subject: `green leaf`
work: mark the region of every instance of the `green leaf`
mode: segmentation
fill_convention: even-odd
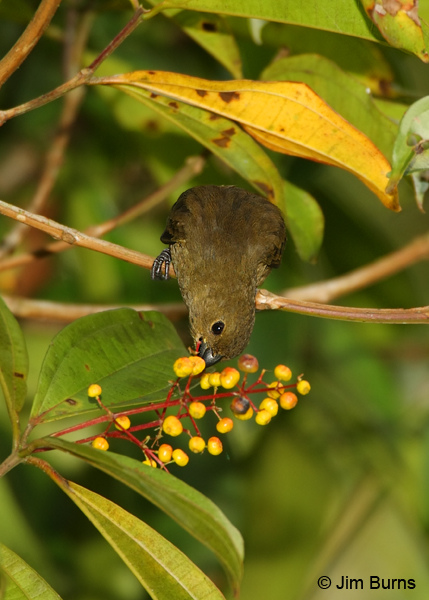
[[[407,171],[416,171],[427,169],[423,164],[419,170],[418,163],[418,159],[419,155],[427,151],[421,143],[429,139],[429,95],[411,105],[404,115],[399,126],[399,132],[395,142],[393,151],[392,170],[389,179],[387,190],[389,192],[395,189],[402,178]],[[418,167],[414,170],[413,168],[415,160]]]
[[[82,511],[100,532],[133,573],[152,598],[159,600],[221,600],[225,598],[207,576],[180,551],[168,541],[146,524],[111,501],[72,482],[65,480],[63,485],[57,481],[63,490]]]
[[[215,114],[179,101],[174,102],[170,99],[133,86],[119,85],[114,86],[160,114],[184,130],[232,168],[264,195],[277,204],[283,197],[282,180],[274,164],[259,145],[233,121]]]
[[[17,321],[0,296],[0,382],[10,417],[13,418],[14,411],[19,412],[22,407],[26,396],[27,388],[28,366],[28,356],[25,342],[22,331]]]
[[[4,545],[0,543],[0,562],[5,582],[5,595],[0,597],[4,600],[61,600],[60,596],[51,588],[45,580],[16,554]]]
[[[424,198],[425,194],[429,188],[428,175],[429,177],[429,171],[422,171],[418,173],[412,173],[411,176],[413,184],[416,202],[418,207],[421,212],[425,213],[423,206]]]
[[[261,73],[261,80],[284,80],[301,82],[305,83],[343,117],[358,129],[367,135],[389,160],[390,159],[397,131],[397,126],[377,108],[371,96],[363,85],[348,74],[343,72],[335,63],[321,56],[314,54],[305,54],[276,60]]]
[[[324,228],[324,217],[320,206],[312,196],[303,190],[288,182],[284,182],[284,195],[287,206],[287,223],[300,258],[307,261],[314,262],[320,249],[323,240]]]
[[[215,504],[199,492],[173,476],[163,471],[144,465],[137,460],[110,452],[103,452],[90,447],[69,442],[55,438],[49,437],[42,440],[43,446],[65,451],[84,460],[115,478],[145,497],[165,512],[185,529],[215,553],[225,569],[234,590],[238,590],[242,575],[242,564],[244,552],[242,536]]]
[[[124,308],[90,315],[77,320],[61,331],[51,343],[42,366],[38,387],[30,418],[38,423],[56,420],[72,415],[81,414],[98,409],[95,401],[87,397],[87,387],[93,383],[98,383],[103,389],[102,401],[108,407],[120,407],[151,402],[165,398],[170,386],[168,381],[175,380],[175,375],[172,367],[175,360],[187,353],[172,324],[161,314],[153,311],[139,312]]]
[[[296,0],[263,0],[235,0],[231,3],[224,0],[169,0],[168,5],[183,9],[245,17],[256,18],[279,22],[305,26],[354,36],[375,41],[382,41],[383,38],[357,2],[348,0],[332,0],[323,3],[323,9],[321,9],[320,0],[308,0],[304,2],[296,2]],[[160,4],[161,0],[157,0],[156,5]]]

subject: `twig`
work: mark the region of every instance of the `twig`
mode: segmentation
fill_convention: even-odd
[[[35,14],[23,33],[11,49],[0,62],[0,88],[11,75],[15,72],[30,53],[41,37],[48,26],[56,11],[61,1],[62,0],[42,0]]]
[[[301,300],[326,303],[341,296],[367,287],[399,272],[412,264],[429,257],[429,233],[415,239],[408,245],[364,267],[355,270],[342,276],[311,285],[287,289],[281,295],[291,300]]]
[[[0,126],[10,119],[35,109],[63,96],[63,95],[84,84],[91,78],[93,74],[100,65],[130,34],[140,23],[145,12],[153,14],[163,9],[159,5],[152,11],[145,11],[140,5],[131,19],[123,29],[89,66],[81,70],[71,79],[67,82],[51,91],[39,97],[21,105],[5,111],[0,111]]]
[[[257,310],[281,310],[306,315],[339,320],[363,322],[399,324],[429,324],[429,306],[407,309],[379,309],[344,307],[293,300],[278,296],[266,290],[259,290],[256,297],[256,306]]]
[[[85,230],[85,234],[98,238],[148,211],[161,202],[171,193],[186,182],[192,177],[198,175],[202,170],[205,164],[204,154],[200,156],[190,157],[186,160],[185,164],[167,183],[135,205],[120,215],[109,220],[101,224],[91,226]],[[0,271],[14,268],[28,264],[36,260],[70,249],[72,246],[64,242],[56,242],[48,245],[43,248],[8,259],[4,260],[0,262]]]
[[[40,178],[39,183],[33,198],[28,207],[29,212],[41,213],[50,195],[55,183],[63,161],[65,151],[70,138],[71,127],[74,122],[85,93],[84,87],[73,90],[70,94],[65,96],[62,113],[59,121],[58,130],[46,157],[45,167]],[[89,26],[93,15],[86,15],[83,19],[76,38],[75,47],[67,52],[68,61],[70,68],[79,61],[89,32]],[[2,241],[0,247],[0,259],[5,256],[11,254],[20,243],[29,229],[19,222]]]
[[[9,308],[18,318],[35,319],[56,322],[68,323],[87,315],[107,310],[110,310],[124,307],[124,305],[91,305],[53,302],[49,301],[28,299],[26,298],[6,295],[2,295],[2,297]],[[186,306],[182,303],[160,304],[159,305],[145,304],[128,306],[138,311],[144,311],[155,310],[164,314],[172,321],[176,321],[184,317],[187,313]]]

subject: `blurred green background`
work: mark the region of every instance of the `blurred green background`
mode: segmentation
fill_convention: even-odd
[[[328,574],[336,584],[343,576],[363,578],[367,590],[370,576],[415,579],[416,589],[370,591],[371,598],[428,598],[429,589],[428,548],[429,532],[429,332],[424,325],[374,325],[330,321],[285,313],[260,313],[247,351],[257,356],[262,367],[272,369],[281,362],[310,381],[313,389],[290,413],[282,412],[264,429],[251,422],[239,422],[226,440],[222,456],[193,456],[186,470],[173,466],[171,471],[216,502],[245,538],[246,556],[241,599],[248,600],[330,599],[357,596],[358,591],[318,590],[317,577]],[[121,213],[164,183],[183,165],[187,157],[203,151],[199,144],[133,101],[118,102],[118,95],[89,89],[73,128],[70,146],[45,214],[78,230]],[[147,597],[127,568],[85,518],[40,471],[21,465],[0,482],[0,539],[38,570],[62,597],[77,600],[139,600]],[[270,154],[283,176],[315,196],[325,215],[325,238],[316,265],[301,262],[290,240],[281,266],[264,285],[273,292],[346,273],[404,245],[428,230],[428,217],[417,210],[409,184],[400,184],[402,213],[390,213],[365,186],[347,172],[294,158]],[[72,303],[163,303],[181,300],[176,282],[151,282],[149,272],[88,250],[74,249],[21,270],[0,272],[0,287],[6,293]],[[90,6],[97,11],[84,62],[103,49],[131,16],[121,2],[64,2],[47,34],[0,92],[1,108],[10,108],[46,92],[62,82],[63,46],[58,34],[67,30],[68,20]],[[103,67],[106,73],[138,69],[162,69],[213,79],[230,79],[230,74],[172,21],[161,15],[141,25]],[[62,108],[60,100],[4,124],[0,145],[0,198],[25,208],[31,198]],[[215,558],[176,524],[129,489],[76,460],[58,453],[48,457],[63,475],[110,498],[145,521],[184,551],[231,597],[224,575]],[[244,77],[256,78],[284,45],[293,54],[317,50],[351,71],[357,54],[347,47],[348,38],[325,32],[315,48],[313,30],[277,24],[266,25],[260,45],[251,35],[248,19],[227,19],[242,55]],[[185,188],[205,183],[234,184],[250,189],[247,183],[216,158],[210,157],[203,172],[143,217],[105,236],[111,241],[154,256],[163,248],[159,239],[170,206]],[[347,305],[379,308],[423,306],[428,303],[428,265],[424,261],[383,282],[339,301]],[[361,41],[368,54],[376,50],[393,75],[402,102],[410,101],[429,92],[428,66],[398,50]],[[36,389],[38,373],[46,348],[60,327],[47,322],[22,322],[29,349],[31,371],[27,412]],[[19,35],[38,2],[5,0],[0,5],[0,54],[4,56]],[[0,403],[0,460],[9,455],[11,432],[4,405]],[[25,242],[26,249],[38,247],[49,240],[34,231]],[[187,343],[187,319],[175,324]],[[13,223],[1,217],[0,232],[3,237]]]

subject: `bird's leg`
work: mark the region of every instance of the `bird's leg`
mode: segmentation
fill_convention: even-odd
[[[151,271],[151,278],[154,280],[158,279],[165,280],[169,279],[169,268],[172,260],[170,250],[167,248],[162,251],[158,257],[154,260]],[[165,275],[162,274],[162,266],[165,262]]]

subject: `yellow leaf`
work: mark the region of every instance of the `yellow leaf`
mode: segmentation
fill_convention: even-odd
[[[400,211],[397,193],[388,194],[384,191],[388,182],[387,174],[391,169],[389,162],[370,140],[333,110],[305,84],[296,82],[239,80],[233,81],[212,81],[180,74],[156,71],[137,71],[131,73],[91,80],[95,84],[120,85],[133,85],[210,111],[241,123],[249,133],[262,144],[279,152],[301,156],[343,168],[353,173],[367,185],[389,209]],[[174,108],[174,100],[168,104]]]

